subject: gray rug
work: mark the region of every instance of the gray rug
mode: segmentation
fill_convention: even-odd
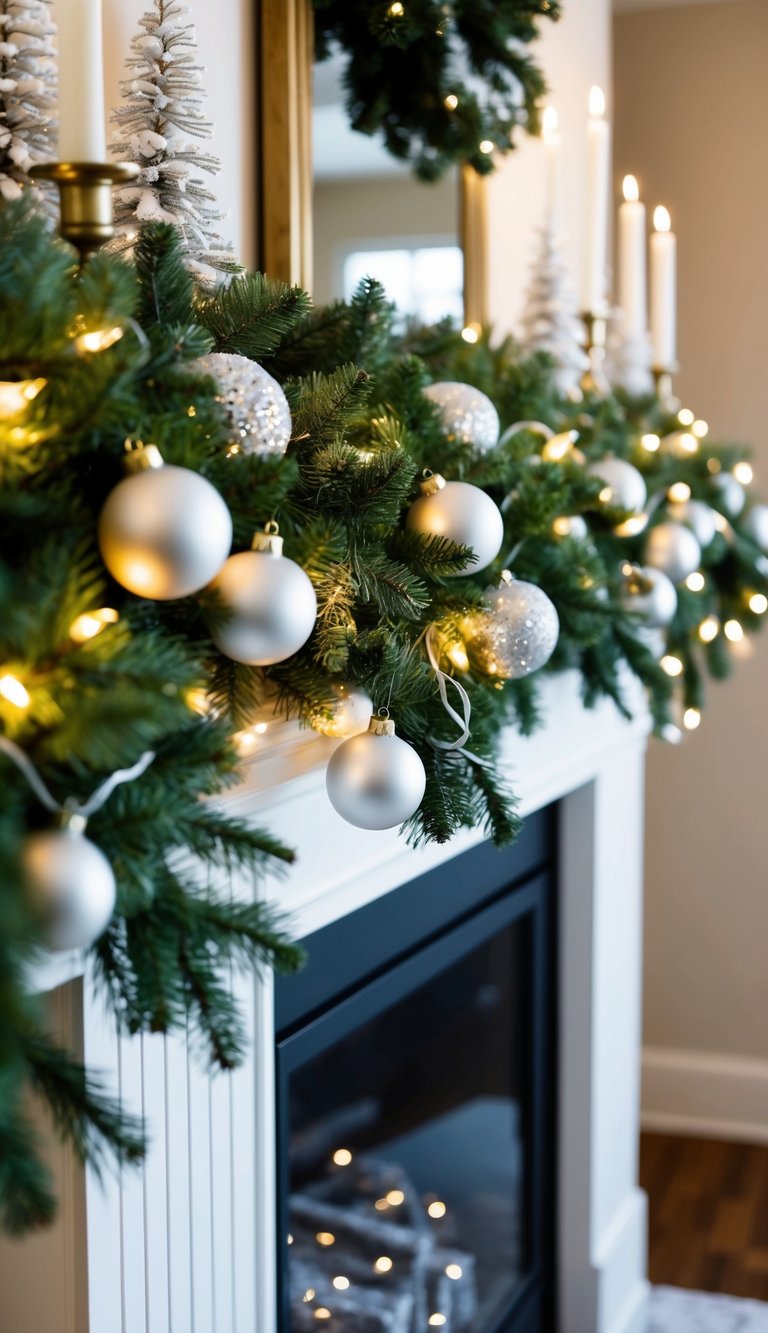
[[[652,1289],[649,1306],[649,1316],[646,1333],[768,1333],[768,1303],[715,1294],[659,1286]]]

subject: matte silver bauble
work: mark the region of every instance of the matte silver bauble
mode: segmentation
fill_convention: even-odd
[[[223,614],[211,627],[211,636],[218,649],[231,659],[245,664],[265,666],[286,660],[301,648],[312,632],[317,617],[317,599],[312,583],[298,564],[282,555],[282,539],[277,534],[277,524],[269,524],[266,531],[255,533],[252,550],[229,556],[211,586],[218,594]]]
[[[746,533],[763,552],[768,551],[768,504],[755,504],[750,508],[743,521],[743,526]]]
[[[211,352],[194,361],[189,369],[212,377],[218,386],[217,400],[224,409],[231,432],[232,443],[241,453],[267,456],[283,456],[291,439],[292,425],[289,404],[281,386],[261,365],[242,355],[218,352]]]
[[[627,610],[638,614],[648,628],[661,628],[670,624],[676,613],[678,601],[676,588],[670,579],[662,570],[649,566],[628,565],[622,567],[623,580],[621,592],[621,599]]]
[[[666,574],[674,584],[680,583],[700,567],[701,549],[693,531],[677,522],[663,522],[651,529],[648,536],[645,555],[646,563]]]
[[[719,507],[731,518],[737,517],[741,512],[746,502],[746,493],[744,488],[732,473],[726,472],[720,472],[712,478],[713,483],[719,494],[720,500]]]
[[[670,519],[683,524],[690,528],[703,550],[713,541],[717,531],[717,527],[715,511],[706,503],[695,500],[689,500],[682,503],[670,504],[668,511]]]
[[[475,387],[459,382],[449,381],[436,383],[424,388],[424,395],[437,406],[442,425],[449,440],[469,444],[482,453],[494,448],[499,441],[500,423],[496,408],[487,396]]]
[[[373,716],[370,721],[369,730],[343,742],[334,753],[327,767],[326,782],[329,799],[337,813],[350,824],[368,830],[381,830],[399,826],[417,810],[423,798],[426,785],[426,774],[420,757],[412,747],[395,735],[393,722]]]
[[[638,469],[625,460],[609,455],[603,459],[589,464],[587,470],[589,474],[604,481],[605,486],[599,497],[602,503],[611,508],[633,514],[639,514],[645,506],[647,495],[646,484]]]
[[[116,898],[115,878],[111,865],[101,850],[74,826],[32,834],[26,839],[23,850],[23,867],[31,906],[40,923],[43,941],[53,951],[88,947],[102,934],[113,914]]]
[[[422,494],[412,505],[407,514],[406,528],[424,535],[440,535],[458,544],[471,547],[477,558],[456,575],[462,577],[477,573],[492,563],[500,551],[504,536],[503,519],[498,506],[484,491],[468,483],[444,480],[438,473],[427,477],[421,484]]]
[[[500,586],[486,590],[486,609],[474,614],[465,621],[464,634],[471,655],[487,673],[505,679],[520,679],[541,668],[551,657],[558,640],[559,624],[557,612],[551,600],[538,586],[512,577],[508,571],[503,571]]]
[[[343,684],[335,684],[332,688],[335,699],[329,716],[320,717],[318,721],[313,721],[314,729],[329,737],[343,739],[349,738],[367,730],[372,712],[372,701],[364,691],[354,686]]]
[[[119,483],[108,497],[99,517],[98,538],[103,561],[116,581],[135,595],[153,600],[169,600],[189,596],[207,585],[220,569],[231,547],[233,522],[223,498],[210,482],[190,469],[164,464],[155,446],[147,446],[129,456],[129,466],[140,469]]]

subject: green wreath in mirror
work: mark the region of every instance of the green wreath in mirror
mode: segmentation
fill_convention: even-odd
[[[516,129],[536,133],[539,128],[538,104],[545,90],[544,76],[526,48],[539,37],[539,20],[560,17],[560,0],[314,0],[317,59],[322,61],[340,50],[348,56],[344,74],[347,110],[353,129],[366,134],[381,134],[388,151],[397,159],[408,162],[419,179],[436,181],[454,163],[468,163],[484,175],[494,170],[493,156],[513,150]]]

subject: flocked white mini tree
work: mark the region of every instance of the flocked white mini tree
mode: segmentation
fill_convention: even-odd
[[[584,331],[576,300],[569,286],[569,276],[551,223],[546,223],[539,231],[539,246],[534,260],[521,321],[523,345],[530,351],[545,351],[555,360],[554,378],[559,390],[565,396],[575,390],[588,366],[588,360],[584,347]]]
[[[16,198],[24,188],[34,189],[43,207],[53,215],[55,207],[54,194],[49,188],[28,182],[27,172],[34,163],[54,159],[57,133],[55,52],[53,43],[55,28],[52,21],[50,0],[0,0],[0,199]]]
[[[110,147],[117,160],[136,162],[142,169],[138,181],[116,191],[115,212],[118,234],[112,248],[129,249],[141,222],[162,221],[174,223],[181,234],[189,266],[204,277],[216,269],[231,271],[237,268],[231,248],[214,229],[223,216],[214,195],[198,173],[216,174],[220,169],[220,159],[202,149],[199,141],[210,138],[213,129],[204,112],[203,68],[198,64],[195,34],[187,6],[176,0],[155,0],[139,21],[141,30],[133,39],[126,65],[133,75],[120,83],[124,101],[111,113],[116,132]]]

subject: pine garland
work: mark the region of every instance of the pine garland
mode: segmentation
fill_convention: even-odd
[[[548,670],[579,669],[587,705],[607,695],[625,712],[628,672],[645,685],[659,730],[669,726],[677,707],[701,708],[705,675],[726,675],[732,658],[721,633],[704,645],[699,630],[706,617],[756,630],[768,600],[768,562],[740,518],[724,523],[702,557],[703,587],[679,589],[679,609],[665,636],[651,635],[622,596],[621,562],[642,559],[646,535],[618,536],[619,514],[600,501],[601,484],[574,455],[550,463],[537,430],[517,429],[484,454],[446,434],[424,386],[440,378],[471,382],[492,397],[504,428],[526,419],[577,432],[587,461],[612,452],[635,463],[660,499],[653,523],[666,516],[668,487],[685,482],[694,498],[719,507],[717,476],[743,458],[743,450],[703,443],[679,457],[672,440],[682,423],[653,398],[561,398],[547,354],[525,355],[510,339],[469,345],[447,324],[394,337],[392,311],[379,284],[367,280],[351,302],[312,312],[304,293],[255,275],[214,291],[194,281],[177,227],[160,222],[141,227],[131,262],[101,252],[80,270],[24,199],[0,207],[0,381],[35,377],[41,390],[17,415],[0,418],[0,675],[14,677],[29,694],[22,706],[0,690],[0,728],[26,751],[52,792],[79,798],[150,747],[157,757],[138,781],[118,787],[89,825],[89,836],[108,851],[119,889],[116,917],[92,949],[93,964],[124,1031],[193,1030],[208,1061],[228,1069],[242,1057],[242,1030],[225,981],[231,965],[296,967],[301,958],[271,907],[231,897],[230,884],[288,864],[292,853],[268,835],[204,802],[237,780],[241,760],[232,735],[248,730],[265,707],[310,726],[331,714],[338,684],[359,686],[377,706],[390,702],[399,735],[416,748],[427,771],[426,797],[404,830],[411,842],[446,841],[461,827],[481,828],[498,843],[510,842],[519,827],[514,795],[497,763],[499,733],[512,722],[527,734],[543,721],[537,676],[504,684],[474,656],[464,630],[504,563],[458,580],[449,577],[471,560],[471,551],[403,528],[425,466],[484,488],[505,511],[504,555],[514,549],[514,572],[545,590],[557,608],[562,632]],[[167,461],[201,471],[223,495],[233,517],[235,551],[248,547],[253,530],[277,515],[288,555],[306,570],[318,594],[318,623],[306,645],[289,660],[264,669],[241,666],[215,652],[209,629],[220,609],[209,592],[175,602],[142,602],[108,580],[96,544],[96,517],[118,479],[125,437],[157,443]],[[6,797],[0,821],[0,1212],[4,1226],[16,1232],[48,1220],[55,1203],[24,1109],[29,1086],[42,1092],[58,1129],[95,1166],[110,1152],[129,1163],[143,1152],[141,1126],[124,1118],[93,1077],[47,1036],[41,1003],[27,992],[24,974],[40,929],[25,895],[20,857],[25,835],[45,824],[45,813],[0,757]],[[231,452],[232,433],[211,377],[198,374],[194,361],[212,348],[263,359],[284,388],[292,410],[293,438],[284,459]],[[448,752],[433,743],[455,739],[423,643],[433,630],[443,671],[459,675],[472,701],[471,739],[466,749]],[[72,637],[76,618],[106,605],[118,614],[90,639]],[[94,354],[82,346],[83,332],[115,328],[122,335]],[[581,515],[588,537],[559,537],[554,521]],[[681,665],[674,678],[660,663],[672,655]]]

